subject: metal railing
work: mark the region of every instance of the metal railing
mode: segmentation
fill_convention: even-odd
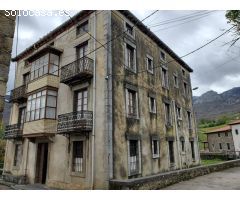
[[[18,124],[7,125],[5,129],[4,135],[4,139],[11,139],[18,138],[22,137],[23,124],[18,123]]]
[[[92,129],[93,121],[92,117],[93,119],[92,111],[76,111],[78,112],[73,112],[65,114],[59,115],[58,117],[58,121],[57,130],[58,134],[77,131],[91,131]]]
[[[89,75],[92,76],[93,72],[93,60],[87,57],[83,57],[79,59],[62,67],[61,70],[61,77],[60,81],[64,83],[71,81],[73,79],[81,77],[82,76],[80,75],[85,76]]]
[[[20,100],[21,99],[25,99],[27,98],[26,93],[27,88],[26,85],[22,85],[22,86],[16,88],[12,90],[11,95],[11,101],[15,102]]]

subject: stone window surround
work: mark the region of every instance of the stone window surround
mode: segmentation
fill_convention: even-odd
[[[160,139],[159,135],[153,134],[155,135],[151,135],[151,139],[152,151],[152,157],[153,159],[160,158]],[[157,154],[154,154],[154,141],[157,141]]]
[[[82,136],[74,136],[70,139],[70,143],[71,147],[70,148],[71,152],[70,150],[69,163],[69,168],[70,174],[71,176],[75,176],[85,178],[86,176],[86,154],[87,150],[86,147],[87,147],[86,142],[86,140],[87,142],[86,137]],[[83,171],[81,172],[74,172],[72,168],[73,168],[73,142],[75,141],[83,141]]]
[[[171,100],[168,98],[163,96],[162,101],[163,99],[163,107],[165,118],[165,125],[170,126],[168,125],[172,125],[173,121],[172,120],[172,115]],[[169,121],[167,120],[166,111],[166,104],[170,105],[169,106],[169,113],[170,117],[169,115]],[[170,124],[167,123],[168,121],[169,123]]]
[[[156,96],[156,93],[150,92],[148,92],[149,106],[149,112],[155,114],[157,113]],[[154,100],[154,108],[152,111],[151,106],[151,98],[155,99]]]
[[[154,74],[154,68],[153,57],[148,54],[146,56],[146,67],[147,71],[151,74]],[[152,70],[150,70],[148,64],[148,60],[151,60],[151,66]]]
[[[126,115],[127,118],[134,118],[139,119],[139,101],[138,90],[137,86],[132,85],[128,83],[126,83],[125,86],[125,97]],[[136,92],[136,117],[134,117],[129,115],[128,106],[127,107],[128,103],[127,104],[128,97],[128,90],[131,90]]]
[[[89,18],[85,19],[84,19],[77,24],[76,27],[76,36],[77,38],[81,36],[82,36],[87,33],[87,32],[83,33],[85,32],[82,33],[79,33],[78,35],[78,28],[84,24],[87,23],[88,24],[88,33],[89,31],[90,26],[89,22]]]
[[[23,143],[21,141],[17,141],[15,142],[14,143],[14,152],[12,165],[12,169],[15,170],[19,170],[20,168],[21,163],[22,163],[23,149]],[[22,146],[21,149],[21,158],[19,162],[20,163],[15,163],[18,165],[14,165],[14,161],[16,156],[15,153],[16,153],[16,149],[17,145],[21,145]]]
[[[127,149],[128,149],[127,153],[128,159],[128,175],[129,177],[139,174],[143,173],[142,172],[142,168],[141,164],[142,166],[141,159],[141,136],[136,134],[132,134],[126,133],[127,145]],[[132,140],[137,140],[138,142],[138,166],[139,164],[138,169],[138,173],[132,173],[130,170],[130,145],[129,141]]]
[[[177,88],[179,88],[179,83],[178,74],[176,73],[174,73],[173,76],[174,87]],[[176,81],[175,82],[175,80],[176,80]]]
[[[168,67],[164,64],[162,64],[161,67],[161,83],[163,88],[168,89],[169,89],[169,79],[168,74],[169,76],[168,71]],[[166,75],[165,77],[164,75],[164,71],[163,73],[164,69],[166,71]],[[164,78],[162,77],[164,76]],[[165,79],[165,83],[164,81]]]
[[[133,39],[135,39],[135,29],[133,23],[132,24],[129,20],[125,19],[124,22],[124,32]],[[132,28],[133,30],[132,29],[133,33],[132,35],[127,32],[127,25],[126,27],[127,24],[132,27],[134,28]]]
[[[130,71],[134,73],[137,73],[137,66],[136,51],[136,45],[132,42],[128,40],[125,37],[124,40],[124,57],[125,65],[125,69]],[[127,45],[131,46],[134,50],[133,55],[133,61],[134,65],[133,68],[134,68],[133,70],[128,67],[127,52]]]

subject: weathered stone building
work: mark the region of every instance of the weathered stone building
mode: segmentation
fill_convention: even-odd
[[[2,124],[2,117],[4,106],[4,99],[6,92],[6,86],[8,79],[8,75],[10,62],[11,56],[12,46],[14,33],[15,23],[15,17],[13,16],[8,16],[10,17],[5,16],[5,11],[1,10],[0,11],[0,127]]]
[[[4,165],[4,178],[13,181],[35,183],[45,183],[49,186],[58,188],[99,189],[108,189],[112,180],[126,180],[199,165],[199,152],[192,107],[192,95],[190,77],[191,68],[129,11],[82,11],[54,30],[13,59],[18,62],[16,73],[16,80],[13,95],[14,104],[12,108],[11,123],[5,132],[7,140],[6,157]]]
[[[206,133],[207,134],[207,138],[208,148],[209,152],[236,152],[239,156],[240,146],[240,138],[239,134],[240,130],[240,120],[236,120],[223,127],[215,129],[212,130]]]

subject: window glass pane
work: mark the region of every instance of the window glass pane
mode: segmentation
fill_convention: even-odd
[[[50,64],[49,73],[51,74],[58,75],[58,66],[53,64]]]
[[[42,93],[42,95],[46,95],[46,90],[43,90]]]
[[[40,97],[38,97],[36,101],[36,109],[39,109],[40,107]]]
[[[50,63],[57,65],[59,64],[59,56],[58,56],[54,54],[50,54]]]
[[[44,57],[44,63],[43,61],[44,65],[48,64],[48,55],[50,54],[46,54]]]
[[[55,119],[56,109],[55,108],[51,108],[47,107],[46,110],[46,118],[50,118]]]
[[[40,110],[38,108],[35,112],[35,120],[38,120],[39,118],[39,114]]]
[[[57,96],[57,92],[56,91],[48,90],[48,95],[55,96]]]
[[[30,112],[27,112],[26,119],[26,121],[30,121]]]
[[[31,115],[30,119],[33,120],[34,120],[35,114],[35,110],[33,110],[32,112],[31,110]]]
[[[45,65],[43,70],[43,74],[47,74],[48,72],[48,65]]]
[[[44,118],[45,112],[45,108],[41,108],[43,109],[40,109],[40,119]]]
[[[45,107],[46,101],[46,96],[41,96],[41,100],[40,105],[41,108]]]
[[[56,107],[56,97],[52,96],[48,96],[47,102],[47,106],[54,107]]]

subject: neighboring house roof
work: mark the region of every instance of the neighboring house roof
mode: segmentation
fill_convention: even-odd
[[[219,128],[213,129],[205,133],[206,134],[216,133],[221,132],[230,131],[231,130],[231,126],[230,125],[226,125],[226,126]]]
[[[81,11],[65,22],[61,25],[59,26],[29,47],[22,52],[18,55],[16,57],[12,58],[12,61],[17,61],[24,58],[25,57],[30,54],[35,50],[40,47],[49,42],[62,33],[79,22],[82,19],[90,14],[95,11],[89,11],[85,10],[87,11]],[[156,43],[170,55],[181,65],[187,70],[192,73],[194,71],[178,56],[162,41],[147,27],[135,16],[129,11],[125,10],[120,10],[122,11],[118,11],[121,13],[140,29],[143,32],[156,42]]]
[[[233,125],[240,124],[240,120],[237,120],[230,122],[229,125]]]

